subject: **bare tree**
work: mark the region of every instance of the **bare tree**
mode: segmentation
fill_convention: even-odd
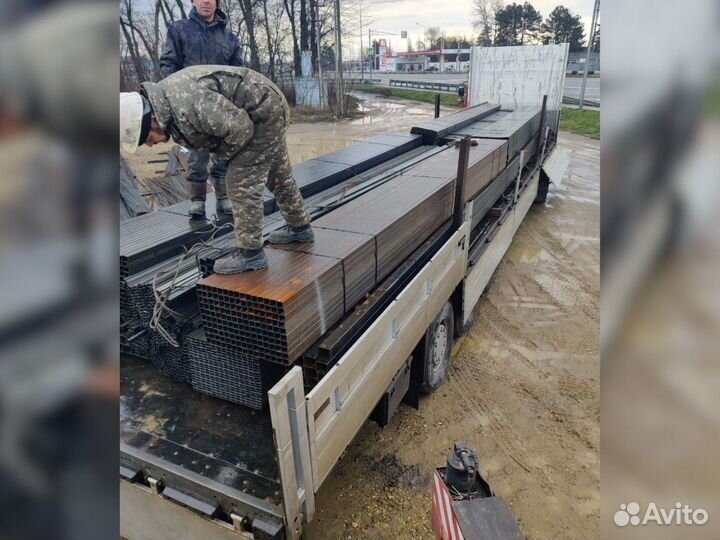
[[[491,0],[473,0],[473,27],[476,31],[480,31],[477,40],[477,44],[486,47],[493,45],[493,35],[494,13],[493,6]]]
[[[255,10],[258,0],[238,0],[238,4],[242,15],[241,25],[245,27],[247,38],[247,46],[250,51],[250,67],[257,71],[261,71],[261,65],[256,34],[256,17]]]
[[[296,16],[296,0],[283,0],[284,9],[290,23],[293,45],[293,54],[294,72],[296,76],[301,76],[300,53],[300,48],[298,38]]]
[[[176,3],[180,10],[180,14],[182,19],[187,18],[187,14],[186,14],[183,2],[183,0],[176,0]]]
[[[268,59],[268,74],[271,80],[276,81],[275,64],[275,53],[273,39],[270,28],[270,24],[268,12],[268,0],[260,0],[263,12],[263,24],[266,35]]]
[[[137,30],[134,20],[134,8],[132,0],[123,0],[120,9],[120,24],[125,43],[135,71],[136,76],[140,82],[148,79],[143,59],[137,37]]]

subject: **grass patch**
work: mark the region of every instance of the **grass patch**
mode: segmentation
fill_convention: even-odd
[[[436,92],[403,88],[385,87],[369,84],[355,84],[352,89],[381,95],[389,97],[393,97],[415,101],[434,104],[435,96]],[[457,95],[453,94],[441,93],[440,101],[441,105],[449,107],[458,107]]]
[[[295,106],[291,108],[290,123],[297,123],[334,122],[338,120],[334,112],[331,108],[325,108],[321,109],[305,106]],[[352,96],[346,95],[346,119],[350,119],[362,117],[366,114],[359,110],[359,101]]]
[[[568,108],[561,108],[560,129],[569,131],[573,133],[596,139],[600,138],[600,111],[583,110]]]

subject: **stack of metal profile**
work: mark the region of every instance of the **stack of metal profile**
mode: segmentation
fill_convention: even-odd
[[[319,193],[332,186],[358,175],[394,158],[418,147],[422,144],[422,136],[400,133],[393,133],[378,136],[355,143],[348,147],[299,164],[293,167],[293,174],[302,194],[306,198]]]
[[[120,202],[119,206],[120,212],[120,222],[149,212],[150,208],[145,200],[138,191],[135,176],[125,160],[121,155],[120,157],[119,168],[120,190]]]
[[[506,166],[489,186],[478,194],[473,200],[471,222],[471,229],[474,229],[482,219],[513,182],[516,181],[521,164],[519,155],[516,155]]]
[[[306,348],[319,338],[344,313],[344,295],[342,262],[337,259],[278,249],[266,249],[268,268],[261,272],[250,272],[233,275],[212,275],[199,281],[196,289],[201,312],[208,337],[216,343],[225,343],[245,351],[254,357],[283,364],[293,363]]]
[[[469,152],[467,169],[464,181],[464,187],[465,201],[470,200],[496,177],[505,166],[507,161],[507,142],[500,140],[481,140],[474,140]],[[455,145],[436,155],[434,159],[421,163],[405,172],[405,175],[420,178],[426,177],[440,179],[452,180],[456,178],[459,158],[459,146]]]
[[[304,353],[302,357],[303,379],[308,391],[323,378],[349,348],[355,339],[369,327],[376,316],[386,308],[432,256],[447,238],[450,232],[450,221],[442,225],[388,276],[382,281],[359,303],[351,308],[343,318]]]
[[[188,202],[183,202],[173,206],[126,220],[120,224],[120,276],[124,278],[138,273],[183,252],[185,248],[209,237],[213,230],[212,222],[205,220],[190,220],[187,214]],[[220,224],[230,221],[229,217],[222,215]]]
[[[508,145],[507,153],[508,159],[512,159],[530,140],[537,132],[540,126],[541,118],[541,109],[537,107],[525,107],[518,107],[518,108],[510,112],[502,111],[487,116],[480,121],[471,123],[461,128],[452,130],[451,134],[457,137],[468,136],[481,139],[498,139],[507,141]]]
[[[150,361],[159,371],[166,375],[182,382],[191,383],[191,365],[189,360],[187,347],[175,347],[166,343],[162,343],[155,347],[151,347]]]
[[[142,324],[139,320],[128,320],[122,322],[120,328],[120,349],[123,354],[128,354],[142,358],[148,359],[150,351],[150,335],[147,327]]]
[[[188,335],[186,343],[191,369],[191,383],[194,389],[205,394],[250,407],[256,409],[262,409],[264,393],[260,363],[257,359],[244,353],[236,347],[223,345],[206,339],[205,330],[201,328]]]
[[[434,146],[417,146],[420,137],[392,133],[379,136],[369,140],[381,139],[390,143],[397,145],[396,150],[401,149],[404,153],[327,188],[320,193],[305,197],[305,204],[312,218],[315,219],[352,200],[371,190],[375,187],[396,177],[415,164],[424,161],[441,150]],[[214,261],[225,255],[235,246],[234,242],[227,242],[222,249],[203,253],[198,259],[203,278],[213,274]],[[265,235],[285,224],[280,212],[265,217],[263,230]]]
[[[500,110],[500,105],[492,104],[486,102],[475,106],[470,107],[448,115],[424,122],[411,128],[411,133],[421,135],[425,144],[433,144],[450,134],[468,125],[478,121]]]
[[[376,256],[375,239],[372,235],[326,229],[315,225],[314,229],[315,242],[307,244],[290,244],[273,246],[273,249],[279,249],[332,258],[340,262],[342,266],[344,290],[344,305],[343,312],[356,304],[376,285]]]
[[[164,373],[192,384],[197,391],[257,409],[263,408],[267,390],[296,362],[303,366],[305,381],[310,387],[319,381],[357,338],[446,239],[453,210],[459,152],[453,143],[431,148],[420,146],[425,139],[436,144],[464,136],[461,132],[468,127],[478,132],[488,129],[487,136],[471,135],[477,142],[470,148],[464,198],[486,212],[510,185],[522,165],[516,153],[522,148],[535,151],[534,116],[529,110],[515,117],[493,105],[486,104],[415,127],[414,135],[390,134],[372,139],[295,167],[295,173],[313,219],[314,243],[266,247],[267,270],[234,275],[212,275],[214,260],[234,247],[234,237],[229,233],[213,240],[214,248],[178,265],[182,250],[174,252],[158,233],[155,247],[148,245],[125,257],[123,276],[124,319],[132,318],[133,324],[126,327],[125,352],[146,347],[146,356]],[[147,327],[156,303],[155,291],[161,294],[172,286],[174,293],[167,298],[168,309],[186,313],[181,318],[167,313],[159,321],[181,346],[175,348]],[[187,202],[163,210],[171,219],[182,218],[187,228]],[[266,217],[265,234],[283,224],[280,215]],[[512,123],[520,133],[510,132]]]
[[[396,267],[442,223],[452,214],[454,180],[423,177],[402,176],[383,185],[317,220],[314,225],[324,228],[375,236],[377,255],[377,281],[382,280]]]

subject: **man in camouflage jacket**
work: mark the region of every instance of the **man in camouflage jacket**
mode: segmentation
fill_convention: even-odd
[[[224,12],[217,7],[217,0],[192,0],[193,7],[187,18],[176,21],[169,26],[166,41],[160,61],[161,76],[164,78],[186,67],[197,65],[218,65],[243,66],[242,53],[238,37],[227,28],[227,18]],[[208,164],[210,164],[210,175],[216,194],[218,211],[230,214],[231,210],[226,194],[225,179],[228,163],[206,150],[192,150],[188,157],[188,170],[186,176],[191,199],[191,217],[202,219],[205,215],[206,184],[208,177]]]
[[[142,92],[149,107],[142,111],[148,127],[134,132],[123,129],[124,112],[121,104],[121,141],[130,133],[135,145],[163,142],[170,136],[178,143],[193,149],[208,149],[221,159],[230,160],[226,180],[234,218],[237,249],[214,264],[217,273],[233,273],[264,268],[267,263],[262,250],[263,202],[263,190],[265,186],[272,192],[288,226],[271,234],[269,240],[273,243],[310,242],[314,240],[309,215],[292,173],[285,138],[289,120],[289,107],[282,93],[269,79],[247,68],[216,66],[195,66],[176,73],[158,83],[143,82]]]

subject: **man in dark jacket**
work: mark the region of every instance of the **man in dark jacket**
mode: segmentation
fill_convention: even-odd
[[[243,66],[242,53],[238,37],[227,28],[227,16],[217,6],[217,0],[193,0],[193,7],[188,18],[176,21],[169,27],[163,53],[160,59],[161,74],[164,78],[186,67],[197,65],[218,65]],[[189,153],[187,175],[191,200],[190,217],[203,218],[205,214],[206,183],[208,178],[208,165],[211,161],[210,174],[216,193],[218,212],[231,213],[231,206],[226,194],[225,179],[228,165],[227,161],[220,159],[206,150],[196,150]]]
[[[132,152],[141,144],[151,145],[167,141],[170,136],[178,143],[193,149],[208,149],[222,159],[229,160],[227,183],[233,211],[237,250],[215,262],[215,272],[227,274],[265,268],[267,263],[263,250],[263,191],[266,186],[273,194],[287,225],[284,229],[272,232],[269,237],[270,243],[312,242],[314,238],[309,215],[293,175],[284,135],[289,123],[289,107],[283,94],[269,79],[247,68],[219,66],[194,66],[183,70],[157,83],[142,83],[142,93],[123,93],[120,98],[120,140],[126,151]]]

